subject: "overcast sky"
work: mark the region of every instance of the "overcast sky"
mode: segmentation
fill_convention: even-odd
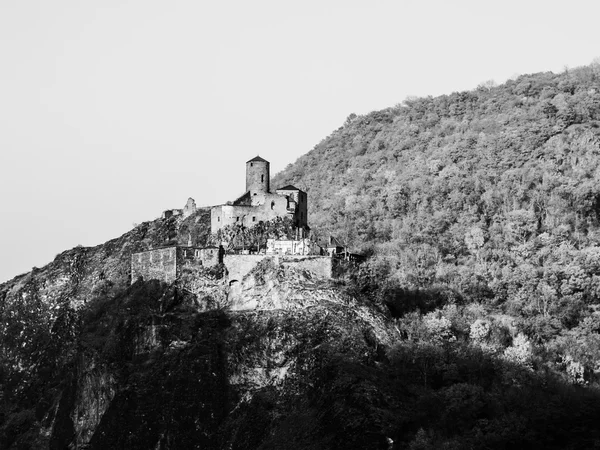
[[[517,74],[551,71],[588,64],[600,55],[597,1],[422,1],[326,1],[89,0],[0,0],[0,252],[0,282],[51,261],[57,254],[76,245],[93,246],[124,233],[135,224],[158,217],[165,208],[182,208],[190,195],[200,205],[220,204],[243,193],[245,161],[258,154],[271,161],[272,174],[281,170],[340,126],[350,113],[363,114],[397,104],[408,96],[440,95],[473,88],[490,78],[500,83]]]

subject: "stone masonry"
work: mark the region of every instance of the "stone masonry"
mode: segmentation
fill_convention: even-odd
[[[213,267],[223,262],[223,249],[216,247],[199,248],[195,247],[169,246],[132,254],[131,265],[131,283],[133,284],[140,277],[145,280],[155,279],[170,283],[174,282],[180,277],[182,268],[187,265],[192,265],[208,267]]]

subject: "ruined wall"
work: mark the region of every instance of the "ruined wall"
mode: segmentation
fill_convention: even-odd
[[[307,211],[307,196],[306,192],[299,190],[295,190],[279,189],[275,192],[279,195],[283,196],[287,196],[295,202],[294,217],[294,223],[298,228],[302,228],[307,226],[308,222]]]
[[[211,208],[211,232],[214,233],[220,229],[228,225],[241,224],[245,226],[251,226],[252,217],[256,215],[255,208],[251,206],[218,205]]]
[[[215,247],[201,248],[172,246],[133,254],[131,258],[131,268],[132,272],[131,281],[132,285],[140,276],[146,281],[155,279],[171,283],[177,280],[180,276],[181,268],[185,265],[194,265],[206,267],[212,267],[222,262],[223,252],[221,248]]]
[[[207,267],[212,267],[218,264],[222,263],[223,255],[223,249],[219,247],[208,247],[204,248],[196,247],[177,247],[177,260],[178,266],[184,265],[193,265]]]
[[[207,267],[211,267],[216,265],[222,263],[223,259],[223,249],[216,247],[209,247],[197,250],[196,258],[203,266]]]
[[[211,208],[211,232],[215,233],[224,226],[237,224],[251,227],[262,221],[269,221],[279,217],[283,218],[289,215],[287,198],[274,194],[258,194],[252,198],[253,206],[247,206],[221,205]]]
[[[292,240],[287,240],[267,239],[267,246],[266,253],[270,255],[299,255],[306,256],[311,255],[318,256],[322,256],[322,250],[320,246],[308,239]]]
[[[264,193],[255,193],[251,198],[251,205],[257,207],[264,207],[264,211],[275,211],[279,215],[284,215],[289,212],[288,207],[288,201],[286,197],[282,195],[278,194]]]
[[[196,206],[194,199],[190,197],[187,202],[183,209],[172,209],[163,211],[162,216],[163,219],[168,219],[175,216],[183,215],[184,218],[189,216],[197,211],[198,209]]]
[[[170,283],[176,280],[177,276],[177,254],[176,247],[165,247],[167,248],[156,249],[144,252],[133,254],[131,261],[131,279],[132,285],[140,277],[147,281],[151,279],[155,279],[164,281]]]
[[[163,219],[168,219],[174,216],[178,216],[182,214],[183,212],[183,210],[179,209],[174,209],[170,210],[167,210],[163,211],[162,216]]]

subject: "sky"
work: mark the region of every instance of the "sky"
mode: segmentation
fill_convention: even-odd
[[[552,71],[589,64],[600,55],[597,21],[600,5],[596,0],[507,0],[502,2],[455,0],[286,1],[120,0],[0,0],[0,282],[48,263],[58,254],[77,245],[94,246],[125,233],[138,223],[159,217],[164,209],[182,208],[189,196],[200,206],[219,204],[243,194],[246,160],[258,155],[270,161],[272,174],[279,172],[343,124],[349,113],[363,114],[396,105],[409,96],[434,96],[472,89],[488,79],[501,83],[519,74]]]

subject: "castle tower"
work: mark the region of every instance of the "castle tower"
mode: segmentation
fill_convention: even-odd
[[[246,162],[246,192],[250,192],[250,195],[253,196],[258,193],[266,194],[270,192],[270,163],[264,159],[258,156]]]

